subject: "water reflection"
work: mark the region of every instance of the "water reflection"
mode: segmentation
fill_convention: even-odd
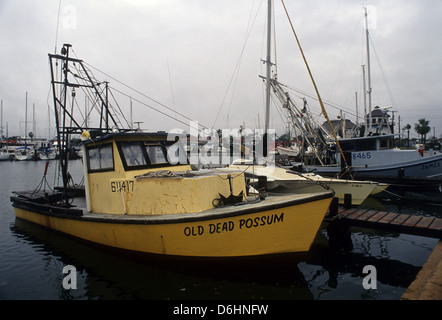
[[[336,288],[338,284],[338,274],[349,274],[353,277],[358,277],[362,279],[366,275],[362,273],[363,267],[367,265],[372,265],[376,267],[377,271],[377,280],[381,283],[397,287],[407,288],[414,279],[421,267],[416,266],[396,260],[390,259],[387,254],[382,257],[378,257],[370,255],[371,249],[368,241],[363,243],[368,244],[365,252],[347,252],[334,250],[327,246],[314,246],[309,257],[306,261],[307,264],[320,266],[328,272],[329,276],[329,284],[331,288]]]
[[[253,261],[242,263],[202,261],[195,263],[177,260],[172,263],[167,259],[143,259],[139,257],[125,255],[100,249],[89,244],[57,234],[17,218],[15,225],[12,230],[15,235],[25,239],[33,247],[38,246],[46,252],[46,258],[56,262],[57,268],[52,267],[46,269],[49,280],[61,290],[53,293],[56,299],[84,298],[89,299],[311,299],[312,297],[302,274],[297,266],[298,260],[285,259],[283,264],[273,260],[266,264],[257,264]],[[79,275],[79,280],[84,280],[83,284],[79,283],[79,290],[74,296],[62,289],[63,266],[69,264],[75,266]]]
[[[251,260],[245,263],[200,261],[189,263],[185,260],[148,259],[111,252],[53,232],[25,221],[17,219],[12,229],[14,236],[26,242],[29,247],[44,254],[39,258],[43,264],[44,276],[49,285],[49,299],[147,299],[151,300],[206,299],[304,299],[339,298],[340,290],[347,291],[343,298],[367,299],[398,298],[415,277],[421,267],[390,258],[388,241],[380,241],[379,237],[362,234],[357,234],[352,236],[356,242],[355,249],[347,251],[329,247],[325,231],[320,232],[311,250],[301,261],[299,256],[291,256],[278,260],[273,259],[264,263]],[[361,287],[363,276],[362,270],[365,265],[374,265],[378,272],[378,282],[383,285],[399,288],[396,293],[368,292]],[[62,285],[63,276],[62,270],[65,265],[72,265],[77,268],[78,290],[63,290]]]

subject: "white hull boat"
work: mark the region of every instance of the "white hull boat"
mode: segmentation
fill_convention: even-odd
[[[261,165],[243,164],[239,164],[235,161],[229,168],[244,171],[247,178],[250,178],[253,185],[256,186],[258,181],[258,177],[263,176],[267,177],[267,188],[271,191],[280,192],[309,193],[318,192],[319,190],[330,189],[335,192],[335,197],[339,198],[339,203],[343,204],[345,199],[345,194],[351,194],[352,205],[360,205],[369,195],[381,192],[387,188],[389,184],[380,184],[376,182],[339,179],[330,178],[311,173],[300,173],[279,167]]]
[[[442,153],[433,151],[403,150],[392,147],[394,135],[383,135],[381,136],[372,136],[356,138],[340,139],[340,143],[342,148],[348,165],[352,170],[352,174],[359,179],[370,179],[378,181],[402,181],[404,184],[409,183],[417,183],[420,181],[442,181]],[[338,175],[342,169],[342,157],[338,153],[336,159],[337,164],[329,166],[306,166],[306,171],[313,171],[323,175]]]
[[[26,147],[19,147],[21,148],[17,148],[14,153],[15,159],[20,161],[33,160],[34,158],[34,152],[30,149]]]

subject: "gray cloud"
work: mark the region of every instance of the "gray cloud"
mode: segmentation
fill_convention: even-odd
[[[57,45],[58,51],[64,43],[72,43],[75,54],[88,63],[179,112],[210,127],[237,127],[244,122],[251,128],[257,127],[259,113],[262,127],[264,107],[262,82],[257,75],[264,74],[261,60],[264,56],[266,1],[259,0],[223,1],[186,0],[148,1],[110,1],[62,0]],[[413,124],[421,117],[427,118],[440,136],[442,129],[439,94],[441,79],[440,40],[442,4],[439,0],[416,1],[412,0],[373,1],[373,2],[342,0],[325,1],[310,0],[306,1],[285,1],[295,27],[323,98],[347,110],[349,119],[354,112],[354,94],[357,90],[361,99],[361,64],[365,64],[363,30],[363,5],[372,5],[376,10],[376,27],[371,33],[373,44],[372,50],[374,103],[384,106],[394,103],[403,123]],[[20,134],[20,122],[24,122],[25,92],[29,92],[28,119],[31,119],[32,103],[36,104],[38,135],[46,136],[48,104],[52,107],[52,100],[48,98],[50,79],[47,54],[54,51],[59,1],[2,0],[0,4],[0,96],[4,105],[4,122],[8,122],[10,134]],[[280,2],[275,0],[277,58],[279,80],[313,96],[314,92]],[[178,125],[175,121],[163,116],[140,104],[134,102],[134,113],[136,120],[144,122],[142,127],[154,130],[168,130]],[[280,130],[284,125],[276,110],[272,115],[272,125]],[[388,82],[395,101],[391,101],[381,70]],[[313,110],[320,110],[315,100],[308,98]],[[340,110],[330,107],[329,113],[334,118]],[[129,98],[123,98],[122,105],[128,108]],[[107,77],[96,72],[96,76],[111,82]]]

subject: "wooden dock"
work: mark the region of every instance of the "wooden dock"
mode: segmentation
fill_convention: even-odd
[[[346,226],[352,226],[396,232],[422,236],[442,239],[442,218],[420,216],[396,213],[365,209],[339,207],[333,210],[332,207],[324,220],[328,223],[333,221]]]
[[[417,275],[416,279],[411,284],[407,289],[407,291],[402,295],[401,300],[442,300],[442,239],[436,246],[428,259]]]

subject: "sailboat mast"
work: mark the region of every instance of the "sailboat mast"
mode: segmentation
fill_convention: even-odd
[[[3,135],[3,101],[1,98],[1,117],[0,132],[0,138],[4,138],[2,137]]]
[[[24,134],[25,144],[25,148],[27,145],[26,141],[27,131],[27,115],[28,99],[28,92],[26,92],[25,107],[25,130]]]
[[[367,58],[367,71],[368,89],[367,94],[368,92],[368,98],[369,120],[368,129],[366,134],[369,134],[372,130],[372,117],[371,113],[372,109],[372,97],[371,76],[370,57],[369,36],[368,16],[367,12],[367,8],[366,7],[364,8],[365,14],[366,38]]]
[[[358,107],[358,93],[356,90],[355,95],[355,100],[356,116],[356,124],[358,127],[359,123]]]
[[[363,89],[364,115],[363,117],[364,121],[364,125],[365,129],[364,133],[365,137],[368,133],[368,129],[367,127],[368,125],[366,116],[367,114],[367,97],[366,84],[366,80],[365,65],[362,65],[363,84]]]
[[[268,0],[268,4],[267,33],[267,46],[266,69],[266,101],[265,124],[265,129],[264,133],[266,133],[269,128],[269,124],[270,102],[270,94],[271,86],[270,82],[271,74],[271,35],[272,13],[272,0]]]
[[[133,130],[133,108],[132,99],[130,96],[130,129]]]

